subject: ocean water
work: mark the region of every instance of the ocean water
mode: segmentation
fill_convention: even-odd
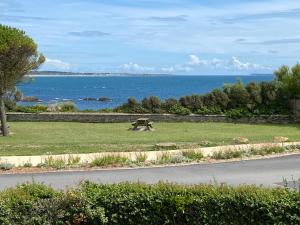
[[[69,100],[74,102],[79,109],[93,109],[112,108],[127,101],[128,97],[134,97],[139,100],[146,96],[154,95],[162,99],[173,97],[177,98],[181,96],[193,94],[202,94],[208,92],[214,88],[221,88],[224,83],[232,83],[240,79],[245,83],[252,81],[260,82],[272,80],[272,75],[267,75],[231,76],[147,76],[135,76],[103,77],[35,77],[31,82],[18,85],[18,89],[22,91],[25,96],[34,96],[38,98],[45,104],[57,101],[65,101]],[[105,97],[112,99],[108,102],[88,101],[81,100],[88,97],[94,98]],[[19,103],[23,105],[33,104],[31,103]]]

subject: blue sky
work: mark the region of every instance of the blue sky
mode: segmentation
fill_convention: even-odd
[[[283,64],[291,65],[299,62],[300,48],[300,0],[146,0],[0,0],[0,23],[20,28],[26,31],[39,45],[39,51],[45,55],[47,60],[41,69],[46,70],[56,70],[81,72],[120,72],[143,73],[204,74],[212,74],[239,75],[255,73],[270,73],[279,66]]]

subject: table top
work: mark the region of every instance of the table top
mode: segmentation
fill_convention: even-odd
[[[141,118],[137,119],[137,121],[146,121],[150,119],[148,118]]]

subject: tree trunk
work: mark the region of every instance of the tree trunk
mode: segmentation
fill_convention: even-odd
[[[4,136],[8,136],[9,134],[9,133],[6,117],[6,113],[4,101],[4,95],[0,95],[0,113],[1,127],[2,135]]]

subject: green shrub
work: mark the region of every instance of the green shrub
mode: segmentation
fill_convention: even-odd
[[[46,112],[47,110],[47,106],[41,105],[35,105],[31,106],[16,106],[15,110],[16,112],[31,113],[39,113]]]
[[[196,112],[199,108],[203,107],[203,97],[200,95],[193,95],[189,96],[184,96],[179,99],[179,103],[185,108],[189,109],[192,112]]]
[[[55,191],[43,185],[35,184],[21,185],[14,189],[9,189],[0,193],[0,224],[7,225],[55,224],[90,225],[138,225],[142,224],[153,225],[197,225],[201,224],[206,225],[275,225],[299,225],[300,219],[300,192],[279,188],[265,188],[250,186],[231,187],[226,185],[195,185],[191,186],[159,183],[155,185],[137,184],[128,183],[109,185],[84,182],[80,187],[64,193]]]
[[[227,95],[230,101],[228,103],[230,108],[234,109],[238,108],[242,108],[246,107],[249,102],[250,102],[250,98],[249,94],[247,90],[241,81],[239,81],[233,84],[228,84],[224,85],[223,89],[224,91]]]
[[[196,114],[205,115],[214,115],[221,114],[223,113],[220,107],[217,106],[208,108],[204,106],[204,107],[201,108],[196,111]]]
[[[74,102],[68,101],[69,102],[64,102],[58,103],[58,108],[60,112],[73,112],[77,111],[76,106]]]
[[[142,152],[138,152],[140,153],[136,153],[136,162],[138,163],[142,163],[146,161],[147,159],[147,154]]]
[[[211,94],[213,101],[214,99],[213,104],[209,104],[212,105],[214,107],[219,107],[221,111],[222,109],[224,110],[226,109],[230,101],[230,100],[227,94],[223,91],[219,89],[215,89],[213,90],[212,90]]]
[[[234,150],[230,151],[232,150],[228,151],[220,151],[214,152],[212,156],[211,157],[211,158],[216,159],[225,159],[240,158],[242,157],[244,153],[243,151]]]
[[[92,160],[91,165],[92,166],[97,166],[99,167],[108,166],[123,165],[129,160],[125,157],[124,157],[117,155],[105,155],[107,156],[97,157],[96,157]]]
[[[164,111],[168,113],[172,113],[172,107],[180,105],[178,104],[180,103],[176,100],[178,99],[170,98],[168,99],[167,99],[162,103],[162,107]]]
[[[32,167],[32,163],[31,162],[27,162],[23,164],[23,167],[28,168]]]
[[[246,90],[248,91],[249,95],[249,102],[247,104],[248,108],[252,110],[256,108],[262,103],[261,88],[260,84],[258,84],[254,82],[250,82],[250,83],[246,85]]]
[[[31,184],[27,185],[23,185],[19,186],[15,189],[10,189],[0,194],[0,225],[30,225],[34,224],[39,225],[58,224],[56,225],[65,224],[77,225],[81,224],[90,225],[97,224],[102,225],[107,223],[107,218],[105,217],[104,208],[100,207],[92,207],[87,203],[85,199],[72,190],[65,193],[57,192],[45,186],[37,184]]]
[[[142,107],[150,113],[160,113],[161,111],[161,103],[158,97],[154,96],[150,96],[149,98],[144,98],[142,101]]]
[[[73,156],[71,154],[68,158],[67,163],[69,166],[74,166],[79,165],[81,160],[80,156]]]
[[[0,164],[0,170],[9,170],[13,168],[14,168],[14,164],[12,164],[7,162],[3,162],[1,163]]]
[[[280,147],[275,146],[271,147],[265,147],[260,149],[256,149],[252,148],[250,151],[250,154],[255,155],[260,155],[264,156],[265,155],[269,155],[275,153],[275,154],[282,153],[288,150],[289,149],[287,149],[283,147]]]
[[[203,153],[202,152],[198,152],[197,150],[197,152],[194,150],[186,150],[188,151],[184,151],[183,150],[182,155],[185,157],[194,161],[202,160],[204,157]]]
[[[159,164],[166,164],[171,163],[171,154],[167,152],[163,152],[157,156],[157,158],[156,163]]]
[[[251,115],[248,110],[244,109],[236,108],[238,109],[232,109],[225,112],[225,115],[230,118],[235,119],[239,119],[244,117],[248,117],[251,116]]]
[[[46,158],[43,163],[44,163],[44,166],[47,167],[58,169],[62,169],[66,167],[66,161],[62,158],[56,158],[52,156],[50,156]]]
[[[183,115],[187,115],[191,114],[191,111],[189,109],[185,108],[180,105],[173,105],[167,112],[172,114]]]

